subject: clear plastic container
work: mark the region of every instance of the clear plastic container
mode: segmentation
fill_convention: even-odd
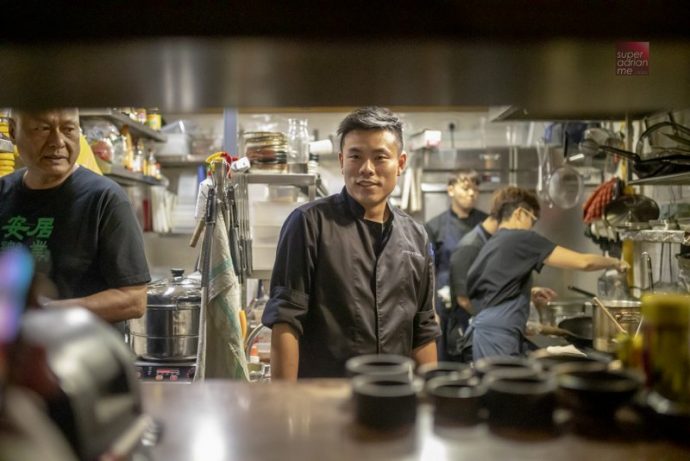
[[[309,136],[306,119],[291,119],[288,120],[289,124],[288,129],[288,144],[289,148],[288,157],[288,163],[306,164],[309,160]]]

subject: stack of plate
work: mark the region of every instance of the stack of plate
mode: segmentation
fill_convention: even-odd
[[[281,132],[257,131],[247,132],[243,133],[244,149],[244,154],[251,162],[253,168],[277,170],[284,169],[287,163],[288,143],[286,135]]]
[[[15,168],[15,162],[14,153],[10,152],[0,152],[0,177],[9,174],[13,172]]]

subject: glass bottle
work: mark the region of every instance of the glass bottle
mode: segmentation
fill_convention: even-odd
[[[153,149],[149,149],[148,153],[147,162],[147,170],[145,173],[146,175],[154,177],[157,177],[156,167],[157,163],[154,153]]]
[[[143,142],[140,140],[137,144],[136,150],[133,159],[132,167],[132,171],[136,173],[142,173],[144,169],[145,164],[144,149]]]
[[[309,159],[309,136],[306,119],[292,119],[288,119],[288,144],[289,148],[288,163],[306,164]]]

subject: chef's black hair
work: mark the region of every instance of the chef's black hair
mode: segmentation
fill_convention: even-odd
[[[385,130],[394,134],[399,144],[400,152],[403,152],[403,123],[400,118],[387,108],[375,106],[368,106],[356,109],[346,116],[340,123],[337,133],[340,138],[340,151],[342,151],[344,138],[349,132],[357,130]]]
[[[512,186],[508,186],[498,190],[494,193],[491,213],[500,223],[509,219],[515,210],[521,207],[526,209],[534,214],[538,219],[540,215],[540,205],[534,192],[527,189]]]

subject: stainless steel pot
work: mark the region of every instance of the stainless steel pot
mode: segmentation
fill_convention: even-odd
[[[129,346],[138,357],[148,360],[161,361],[181,361],[194,359],[197,353],[199,330],[199,320],[201,300],[201,285],[198,279],[184,277],[184,269],[172,269],[172,277],[149,284],[147,295],[147,308],[145,313],[140,319],[133,319],[129,321]]]
[[[606,352],[615,353],[617,349],[617,344],[616,339],[619,332],[613,323],[600,308],[593,307],[593,345],[595,349]],[[641,304],[640,301],[630,300],[606,300],[602,299],[601,301],[613,316],[630,335],[634,335],[640,322],[641,315],[640,308]]]
[[[588,316],[592,316],[592,311],[591,302],[589,305],[586,299],[579,298],[575,299],[567,299],[551,301],[547,304],[544,312],[545,318],[541,320],[550,326],[557,327],[562,320],[568,319],[573,317]]]

